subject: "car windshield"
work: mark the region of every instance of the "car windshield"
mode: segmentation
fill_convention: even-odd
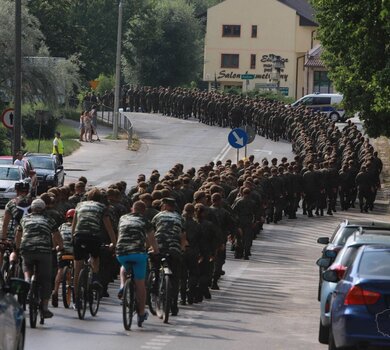
[[[0,165],[4,165],[13,164],[13,162],[12,158],[6,159],[8,158],[0,158]]]
[[[4,180],[17,181],[20,179],[20,174],[18,170],[19,169],[13,168],[4,167],[0,168],[0,180]]]
[[[54,163],[52,159],[44,157],[29,157],[30,162],[31,162],[33,167],[36,168],[41,169],[45,169],[54,170]]]
[[[337,245],[345,245],[345,244],[347,240],[352,234],[354,232],[358,230],[358,228],[356,227],[344,227],[343,229],[338,232],[334,238],[334,244]]]
[[[374,276],[390,277],[390,250],[380,250],[374,251],[364,252],[359,265],[358,272],[360,277],[367,278],[371,278]]]

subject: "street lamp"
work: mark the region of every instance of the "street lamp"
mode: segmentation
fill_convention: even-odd
[[[121,48],[122,26],[122,2],[120,0],[118,10],[118,25],[117,40],[116,63],[115,85],[114,108],[113,131],[113,138],[116,139],[118,138],[118,130],[119,108],[120,82],[121,66]]]
[[[13,145],[12,150],[14,159],[16,159],[16,155],[21,149],[21,86],[22,82],[21,67],[22,62],[21,41],[22,35],[21,24],[22,26],[21,0],[16,0],[15,3],[15,78],[14,103],[14,107],[15,111],[14,115],[13,132]]]
[[[275,55],[270,55],[271,57],[272,63],[272,67],[271,80],[275,82],[277,85],[277,91],[279,90],[280,84],[280,78],[281,72],[285,67],[285,65],[283,59],[282,60],[281,56]]]

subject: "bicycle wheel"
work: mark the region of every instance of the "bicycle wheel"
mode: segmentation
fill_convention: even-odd
[[[67,265],[64,269],[63,273],[62,282],[62,294],[63,304],[65,308],[69,308],[71,304],[73,293],[72,277],[73,271],[72,273],[72,268],[68,266]]]
[[[84,319],[86,311],[88,299],[88,270],[85,268],[83,268],[80,273],[78,281],[77,294],[78,296],[76,302],[76,306],[78,314],[78,316],[80,320]]]
[[[123,326],[124,325],[125,330],[130,330],[132,322],[132,320],[135,310],[135,290],[133,281],[129,277],[125,283],[124,290],[122,304]]]
[[[147,281],[147,303],[151,314],[156,315],[156,311],[157,305],[156,306],[157,300],[157,296],[155,284],[156,283],[155,279],[157,278],[155,273],[154,271],[150,271]]]
[[[164,275],[164,282],[163,280],[164,288],[164,295],[162,299],[163,309],[163,321],[164,323],[168,323],[170,311],[171,309],[171,283],[170,276],[168,275]]]
[[[90,312],[92,316],[96,316],[97,315],[100,303],[100,291],[92,286],[90,284],[88,292],[89,296],[89,306]]]
[[[158,293],[156,297],[156,312],[157,316],[161,319],[163,319],[164,315],[163,308],[163,300],[165,293],[164,274],[161,270],[159,274],[158,289]]]
[[[30,288],[29,313],[30,327],[32,328],[36,328],[36,326],[38,315],[38,309],[39,307],[37,298],[36,287],[36,281],[32,280]]]

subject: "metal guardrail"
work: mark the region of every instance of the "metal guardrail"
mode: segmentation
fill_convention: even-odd
[[[127,133],[128,139],[128,146],[130,147],[133,137],[133,126],[129,117],[124,114],[120,108],[118,119],[118,128],[123,130]],[[102,121],[102,122],[111,126],[113,125],[114,117],[114,112],[112,108],[104,105],[100,105],[100,110],[98,113],[98,120]]]

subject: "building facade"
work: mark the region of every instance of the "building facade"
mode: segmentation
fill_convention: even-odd
[[[254,89],[265,90],[280,90],[283,94],[296,98],[302,97],[308,92],[307,75],[305,69],[308,52],[316,45],[315,34],[317,27],[313,15],[314,11],[306,0],[226,0],[207,10],[207,27],[204,51],[204,67],[203,80],[208,82],[210,89],[216,81],[222,90],[231,87],[239,87],[243,92]],[[275,57],[279,64],[279,70],[275,62]]]

